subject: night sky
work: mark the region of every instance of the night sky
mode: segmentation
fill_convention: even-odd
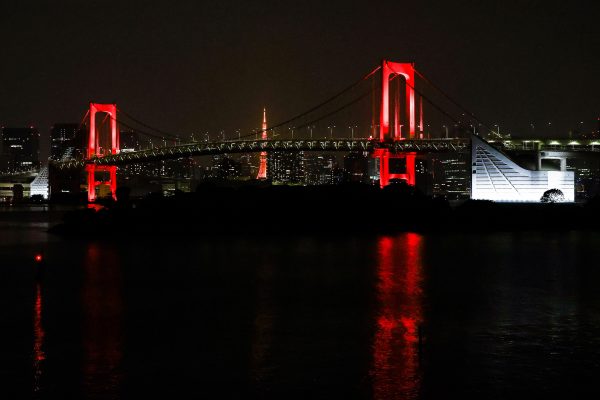
[[[533,121],[536,136],[563,136],[583,120],[585,131],[595,129],[600,111],[600,39],[599,14],[592,1],[459,1],[444,2],[405,1],[263,1],[41,1],[3,0],[0,9],[0,36],[2,40],[0,67],[0,124],[7,126],[36,125],[45,136],[53,122],[80,122],[89,101],[112,102],[147,123],[170,131],[185,132],[258,128],[262,106],[268,106],[271,121],[276,122],[308,108],[340,90],[377,65],[382,58],[416,62],[416,67],[487,123],[501,125],[503,132],[530,135]]]

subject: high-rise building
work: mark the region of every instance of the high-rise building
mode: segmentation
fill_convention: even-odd
[[[70,143],[74,135],[77,128],[77,124],[56,124],[51,127],[50,133],[50,158],[54,160],[60,159],[62,155],[66,150],[66,148],[70,147]]]
[[[352,152],[345,155],[343,163],[344,167],[344,179],[346,182],[350,182],[367,183],[369,179],[368,174],[368,156],[363,153],[359,152]]]
[[[248,154],[244,154],[239,157],[239,160],[241,168],[241,177],[248,178],[252,178],[256,176],[257,176],[257,169],[255,165],[252,165],[252,155]]]
[[[7,128],[3,127],[2,132],[3,164],[0,168],[7,172],[12,172],[29,170],[39,168],[39,132],[35,127],[23,128]]]
[[[86,126],[74,123],[57,123],[52,126],[50,133],[50,158],[53,160],[59,160],[66,157],[69,158],[81,159],[85,157],[87,148],[88,131]]]
[[[208,177],[215,179],[239,178],[241,174],[241,164],[237,161],[225,154],[222,155],[217,155],[213,156],[213,163],[209,173]]]
[[[121,130],[119,139],[120,149],[121,152],[129,152],[141,150],[142,147],[140,142],[138,133],[132,130]]]
[[[567,171],[573,171],[575,175],[575,200],[586,200],[600,194],[600,161],[595,157],[585,157],[577,158],[576,157],[567,160]]]
[[[458,153],[441,154],[435,155],[430,157],[431,185],[431,193],[435,196],[442,196],[452,200],[461,199],[467,199],[470,195],[470,157],[468,152],[456,152]]]
[[[303,152],[292,152],[272,151],[267,154],[267,176],[274,182],[288,184],[300,184],[304,183],[305,170],[304,165],[304,156]]]
[[[320,154],[316,155],[312,155],[304,158],[305,171],[304,176],[304,183],[307,185],[325,185],[340,184],[343,180],[343,171],[339,168],[336,157],[330,154]]]

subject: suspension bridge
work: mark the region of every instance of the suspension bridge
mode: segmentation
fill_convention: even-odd
[[[260,153],[259,179],[266,177],[266,153],[272,152],[365,152],[377,160],[381,187],[388,185],[392,179],[403,179],[410,185],[415,185],[415,161],[418,154],[437,152],[453,152],[471,149],[471,134],[486,134],[500,143],[505,139],[419,72],[413,63],[400,63],[383,60],[381,64],[360,79],[331,97],[309,109],[284,121],[267,127],[265,115],[262,128],[228,140],[192,140],[183,144],[182,135],[155,128],[111,104],[91,103],[81,125],[88,121],[87,148],[81,158],[64,158],[53,163],[57,170],[85,169],[87,173],[88,201],[96,201],[96,190],[99,185],[109,185],[112,196],[116,199],[117,167],[132,164],[219,154]],[[120,151],[119,126],[131,130],[150,140],[148,148],[131,151]],[[350,135],[334,135],[335,120],[350,121]],[[427,121],[436,120],[436,126],[445,128],[445,132],[434,132],[430,123],[425,123],[425,108],[429,109]],[[449,137],[449,126],[462,129],[462,137]],[[104,119],[99,125],[96,120],[97,114],[106,114]],[[163,142],[165,146],[154,146],[152,139]],[[360,115],[363,119],[360,129],[356,121]],[[108,132],[104,129],[106,120],[110,120]],[[106,177],[98,180],[98,172]],[[453,107],[455,112],[447,111]]]

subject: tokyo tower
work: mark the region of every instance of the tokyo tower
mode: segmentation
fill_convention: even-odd
[[[257,179],[267,179],[267,153],[264,151],[260,153],[260,164]],[[263,111],[262,134],[262,140],[267,140],[267,130],[266,111],[266,107]]]

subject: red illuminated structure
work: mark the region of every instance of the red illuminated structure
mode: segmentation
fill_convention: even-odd
[[[380,116],[380,142],[402,140],[401,127],[407,125],[408,127],[408,138],[415,139],[416,118],[415,117],[415,96],[414,92],[415,78],[414,63],[399,63],[383,60],[381,69],[382,73],[382,82]],[[392,153],[387,149],[377,149],[372,156],[379,159],[380,181],[380,187],[386,187],[391,179],[401,179],[406,181],[410,185],[415,185],[415,167],[416,153]],[[394,108],[394,127],[393,134],[390,136],[390,109],[389,92],[390,80],[398,75],[404,77],[406,84],[405,90],[406,124],[400,125],[400,100],[399,95],[395,97]],[[404,172],[399,172],[394,169],[390,170],[390,159],[404,159],[405,163]]]
[[[267,179],[267,153],[263,151],[260,154],[260,164],[257,179]],[[268,140],[267,133],[266,109],[266,107],[263,111],[262,134],[262,140]]]
[[[116,104],[106,104],[90,103],[90,107],[89,114],[90,122],[87,157],[89,159],[106,155],[107,151],[100,146],[100,133],[96,128],[96,113],[106,113],[110,118],[110,151],[108,154],[117,154],[120,150],[119,140],[117,128]],[[86,168],[88,175],[88,201],[93,203],[96,199],[96,187],[100,185],[109,185],[111,193],[113,199],[116,200],[116,190],[117,186],[116,179],[117,166],[100,166],[93,164],[88,164]],[[108,172],[108,180],[100,181],[96,181],[96,172]]]

